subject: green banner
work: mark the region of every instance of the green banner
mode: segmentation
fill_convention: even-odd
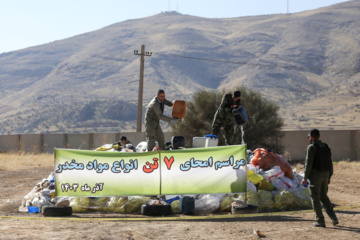
[[[221,193],[233,193],[246,192],[247,179],[246,162],[246,145],[175,150],[171,151],[159,151],[140,153],[112,152],[62,149],[55,149],[55,188],[57,196],[114,196],[137,195],[151,195]]]

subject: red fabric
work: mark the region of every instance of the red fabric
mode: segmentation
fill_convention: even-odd
[[[257,165],[264,170],[266,170],[270,169],[275,166],[279,166],[281,170],[286,174],[284,175],[290,179],[294,179],[293,171],[292,170],[291,165],[287,162],[285,158],[280,155],[276,154],[272,152],[268,152],[265,148],[259,148],[254,150],[254,155],[250,162],[253,165],[257,166]]]

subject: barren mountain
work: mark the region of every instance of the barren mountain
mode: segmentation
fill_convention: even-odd
[[[326,129],[359,129],[356,119],[360,117],[360,0],[355,0],[323,8],[299,13],[220,19],[201,18],[172,12],[166,12],[145,18],[129,20],[111,25],[98,30],[42,45],[21,50],[0,54],[0,134],[12,133],[95,132],[133,131],[136,127],[136,118],[140,61],[134,50],[140,50],[142,43],[152,55],[145,59],[144,108],[159,88],[165,89],[168,100],[191,100],[193,93],[200,89],[219,90],[231,90],[237,86],[244,86],[261,93],[263,97],[278,103],[286,124],[284,129],[307,129],[311,127]]]

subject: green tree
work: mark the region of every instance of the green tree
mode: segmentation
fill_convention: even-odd
[[[284,124],[283,120],[279,115],[279,106],[273,102],[262,98],[260,93],[259,93],[243,87],[235,89],[229,92],[237,90],[241,91],[241,104],[246,110],[248,117],[248,121],[241,127],[235,123],[235,142],[238,144],[242,144],[242,138],[247,145],[248,149],[253,150],[257,148],[269,148],[281,153],[283,148],[279,141],[283,136],[281,129]],[[172,128],[174,135],[180,135],[185,137],[187,146],[191,146],[193,137],[198,137],[211,133],[211,127],[214,115],[221,102],[222,97],[225,91],[218,92],[214,91],[200,90],[194,94],[193,100],[187,102],[187,106],[186,115],[183,123],[172,126]],[[219,145],[224,145],[224,137],[222,134],[219,138]],[[243,129],[244,134],[243,138],[241,128]]]

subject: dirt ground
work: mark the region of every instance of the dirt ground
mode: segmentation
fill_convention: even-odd
[[[123,215],[87,214],[79,214],[75,213],[70,217],[49,218],[40,214],[18,213],[18,208],[21,204],[23,197],[39,182],[53,171],[52,167],[36,168],[18,171],[0,171],[0,239],[128,239],[258,239],[259,237],[253,233],[255,229],[264,233],[266,239],[360,239],[360,193],[358,184],[360,176],[360,162],[339,162],[334,165],[335,172],[329,187],[329,197],[336,206],[335,210],[340,222],[339,226],[333,227],[329,218],[326,215],[327,228],[313,228],[314,214],[311,210],[293,212],[268,213],[253,215],[239,215],[235,218],[229,213],[229,218],[219,218],[195,220],[190,218],[170,221],[165,217],[161,220],[140,220]]]

